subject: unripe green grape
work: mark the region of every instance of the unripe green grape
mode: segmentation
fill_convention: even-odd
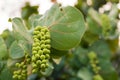
[[[37,68],[37,66],[34,62],[32,65],[33,68]]]
[[[36,73],[37,71],[37,69],[33,69],[32,72],[32,73]]]
[[[41,49],[41,47],[37,46],[36,49],[37,47],[37,51]]]
[[[46,35],[50,35],[50,32],[46,32]]]
[[[13,74],[17,74],[17,71],[14,71]]]
[[[42,34],[39,33],[37,36],[37,38],[41,39]]]
[[[21,70],[19,70],[18,69],[17,74],[21,74]]]
[[[46,26],[44,29],[45,29],[45,32],[49,32],[49,30]]]
[[[41,40],[45,40],[45,36],[43,36],[42,35]]]
[[[34,56],[32,56],[32,60],[33,62],[36,61],[36,57]]]
[[[21,62],[21,66],[25,65],[24,64],[24,62]]]
[[[33,37],[34,39],[37,38],[37,35],[34,35]]]
[[[94,59],[90,60],[90,64],[94,64],[96,62],[93,60]]]
[[[40,46],[40,43],[38,42],[35,43],[37,48],[37,46]]]
[[[34,44],[33,42],[32,47],[36,47],[37,46],[35,42]]]
[[[41,55],[40,58],[41,60],[45,59],[45,55]]]
[[[22,74],[26,74],[27,72],[27,70],[22,70]]]
[[[17,75],[13,75],[13,79],[16,79],[18,76]]]
[[[41,64],[42,63],[46,64],[47,62],[47,60],[43,59],[45,60],[42,60]]]
[[[98,64],[99,62],[100,61],[96,60],[95,63]]]
[[[45,39],[50,39],[50,35],[45,35]]]
[[[36,64],[39,65],[41,64],[41,60],[37,60]]]
[[[48,43],[47,45],[46,43],[45,48],[50,49],[51,47]]]
[[[27,74],[25,73],[26,74],[22,73],[22,77],[25,77],[23,78],[27,77]]]
[[[45,48],[43,50],[44,55],[45,54],[49,54],[50,52],[51,51]]]
[[[34,31],[33,34],[35,35],[39,34],[39,31]]]
[[[50,44],[51,40],[50,42],[50,39],[49,39],[45,40],[46,45],[47,44]]]
[[[45,33],[46,31],[46,29],[42,28],[44,29],[40,29],[42,30],[40,31]]]
[[[20,75],[18,75],[18,79],[20,79],[21,80],[22,76]]]
[[[35,54],[36,59],[39,59],[40,55],[39,57],[39,54]]]
[[[41,68],[45,68],[46,67],[45,64],[41,64]]]
[[[43,32],[41,32],[41,35],[44,36],[46,34]]]
[[[47,67],[45,68],[48,68],[49,64],[47,62],[45,66]]]
[[[37,41],[39,39],[37,38],[33,38],[34,41]]]
[[[99,70],[97,68],[93,68],[94,73],[99,73]]]
[[[36,28],[35,26],[35,31],[40,31],[41,29],[40,25],[39,27],[38,25]]]
[[[19,65],[21,64],[17,63],[14,65],[19,68],[21,66]]]
[[[22,68],[25,69],[27,68],[27,65],[23,65]]]
[[[22,68],[23,65],[21,64],[20,63],[19,68]]]
[[[94,68],[98,66],[97,65],[93,63],[90,65]]]
[[[32,51],[37,51],[37,49],[38,48],[34,47],[33,46]]]
[[[45,44],[42,44],[41,47],[41,49],[44,49],[45,48]]]
[[[38,52],[39,55],[42,55],[43,53],[42,49],[41,51],[40,49]]]
[[[40,44],[45,44],[45,42],[46,41],[42,40],[41,39]]]
[[[49,49],[44,48],[43,51],[43,53],[47,53],[48,51],[47,50]]]
[[[50,52],[50,50],[47,50],[46,54],[49,54]]]
[[[96,53],[92,52],[91,51],[88,55],[88,56],[90,60],[94,59],[98,58],[97,57]]]
[[[97,70],[101,70],[101,67],[97,67]]]
[[[33,55],[37,54],[37,51],[33,51],[32,54],[35,54]]]
[[[48,59],[50,59],[50,55],[49,54],[45,54],[45,57]]]
[[[35,37],[34,42],[39,42],[39,39],[36,39]]]

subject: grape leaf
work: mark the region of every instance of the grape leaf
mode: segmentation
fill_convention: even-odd
[[[78,45],[79,44],[82,37],[86,29],[84,20],[83,16],[80,11],[73,7],[69,6],[61,8],[60,7],[58,4],[54,4],[56,5],[53,5],[51,9],[46,12],[45,15],[44,15],[38,19],[38,25],[43,26],[48,26],[49,30],[50,28],[51,38],[52,41],[51,42],[52,47],[59,50],[67,50],[72,48]]]
[[[24,25],[22,19],[18,18],[13,18],[12,20],[13,30],[18,33],[20,34],[18,35],[20,35],[26,39],[28,41],[30,42],[28,43],[32,43],[33,41],[30,35],[29,33],[28,35],[27,29]]]
[[[16,41],[14,41],[11,46],[10,49],[10,57],[13,59],[18,59],[24,57],[25,53],[24,55],[24,51],[23,48],[19,45],[18,45]]]

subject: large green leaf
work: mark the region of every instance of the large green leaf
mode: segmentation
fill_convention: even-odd
[[[7,48],[3,39],[0,37],[0,60],[7,57],[8,55]]]
[[[19,18],[13,18],[12,20],[13,30],[17,33],[19,33],[19,35],[23,36],[25,39],[29,41],[29,43],[33,43],[31,42],[33,41],[30,35],[29,33],[28,35],[27,29],[24,25],[22,20]]]
[[[94,52],[98,54],[98,57],[105,59],[110,60],[112,52],[111,54],[110,49],[107,43],[108,42],[106,42],[103,40],[99,40],[95,42],[89,49],[91,51],[96,51]]]
[[[73,7],[69,6],[61,8],[60,7],[58,4],[54,4],[56,5],[53,5],[51,9],[44,14],[46,15],[44,15],[39,19],[38,24],[38,25],[43,26],[48,26],[49,30],[50,28],[51,38],[52,41],[51,42],[52,47],[59,50],[67,50],[72,48],[78,45],[79,44],[82,37],[86,29],[84,20],[83,16],[80,11]]]
[[[18,59],[24,57],[25,53],[24,55],[24,48],[23,50],[22,46],[18,45],[16,41],[14,41],[11,46],[10,49],[10,54],[9,54],[12,59]]]

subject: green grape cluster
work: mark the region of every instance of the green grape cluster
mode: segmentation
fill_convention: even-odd
[[[47,67],[48,67],[48,62],[50,57],[49,53],[50,55],[50,47],[51,49],[50,42],[51,42],[50,39],[50,33],[47,27],[45,27],[37,26],[34,31],[33,34],[33,39],[34,41],[32,47],[32,66],[33,70],[32,68],[32,73],[38,73],[36,72],[40,71],[44,72]]]
[[[17,63],[15,65],[17,68],[17,70],[13,72],[13,78],[19,80],[26,80],[27,78],[27,65],[30,64],[31,60],[29,55],[26,53],[25,56],[25,58],[23,62]]]
[[[99,59],[98,61],[97,56],[95,52],[90,52],[88,55],[89,61],[90,59],[90,64],[93,70],[93,71],[95,74],[93,78],[95,80],[103,80],[101,76],[99,74],[100,69],[101,71],[101,67],[98,66],[99,62]]]

